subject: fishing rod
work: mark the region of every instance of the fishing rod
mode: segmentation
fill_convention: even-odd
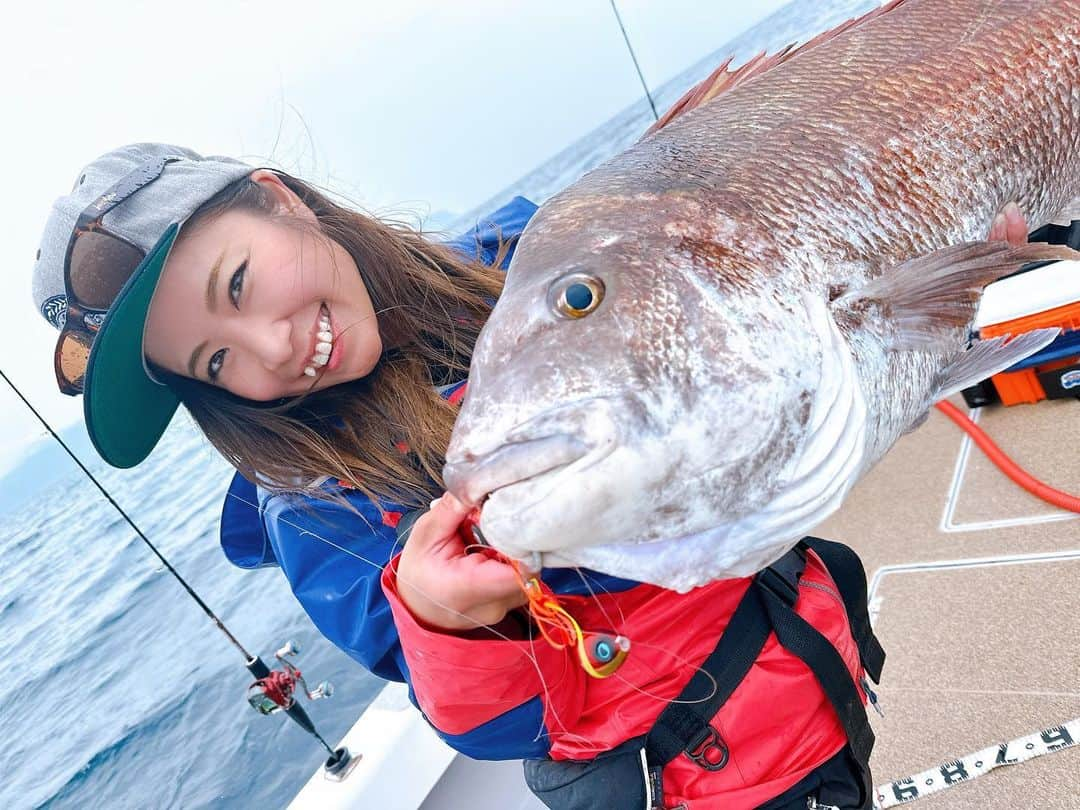
[[[12,390],[124,520],[244,658],[245,666],[256,679],[248,688],[247,698],[250,705],[263,715],[281,710],[308,733],[315,737],[330,755],[323,766],[331,777],[343,779],[360,758],[354,759],[346,747],[332,749],[319,733],[306,711],[293,697],[298,683],[310,700],[332,696],[333,690],[329,683],[323,682],[313,690],[309,690],[300,670],[287,659],[300,653],[298,645],[290,640],[274,654],[282,665],[281,669],[271,669],[259,656],[250,654],[221,620],[142,531],[1,368],[0,375]]]
[[[619,26],[625,43],[650,106],[655,121],[659,121],[659,116],[651,93],[642,72],[616,5],[615,0],[610,0],[610,4]]]

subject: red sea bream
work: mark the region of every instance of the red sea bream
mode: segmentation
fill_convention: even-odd
[[[1054,330],[969,345],[969,329],[982,287],[1026,261],[1066,257],[1066,249],[984,242],[997,211],[1015,201],[1033,229],[1080,197],[1080,0],[900,0],[792,51],[713,76],[638,143],[543,204],[522,237],[501,296],[475,348],[469,386],[447,455],[446,484],[459,498],[484,505],[481,528],[493,546],[532,565],[579,565],[684,591],[715,578],[747,575],[771,563],[839,506],[852,485],[940,399],[1021,359],[1054,339]]]

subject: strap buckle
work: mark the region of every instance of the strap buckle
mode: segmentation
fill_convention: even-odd
[[[798,580],[805,568],[806,552],[800,546],[796,546],[771,565],[759,572],[755,577],[755,581],[762,587],[779,598],[786,604],[792,608],[798,600]]]
[[[707,725],[703,731],[684,751],[688,757],[700,767],[708,771],[718,771],[725,767],[729,760],[729,750],[719,733],[713,726]]]

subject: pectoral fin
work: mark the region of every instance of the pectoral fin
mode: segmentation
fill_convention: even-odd
[[[1053,341],[1062,332],[1057,327],[1030,331],[1014,337],[1006,336],[977,341],[955,362],[944,370],[935,401],[943,399],[1001,372],[1037,352]]]
[[[986,285],[1030,262],[1080,258],[1080,254],[1066,247],[1039,243],[1012,246],[1004,242],[975,242],[948,247],[903,263],[865,286],[845,293],[833,301],[832,309],[839,323],[853,323],[878,335],[889,348],[897,350],[939,348],[952,330],[970,326],[979,300]]]

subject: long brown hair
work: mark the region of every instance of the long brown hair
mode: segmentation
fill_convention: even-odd
[[[510,245],[502,243],[494,267],[464,260],[458,252],[428,240],[409,227],[363,215],[340,205],[307,183],[286,175],[279,177],[315,213],[321,235],[340,244],[355,260],[374,306],[385,351],[372,372],[364,378],[273,403],[253,402],[196,380],[172,374],[163,374],[210,442],[248,479],[277,490],[297,490],[327,475],[360,489],[377,502],[379,497],[407,506],[423,505],[442,489],[441,471],[456,411],[435,389],[465,378],[476,337],[501,289],[504,274],[497,268]],[[270,195],[247,177],[224,190],[200,208],[186,227],[229,210],[273,211]]]

